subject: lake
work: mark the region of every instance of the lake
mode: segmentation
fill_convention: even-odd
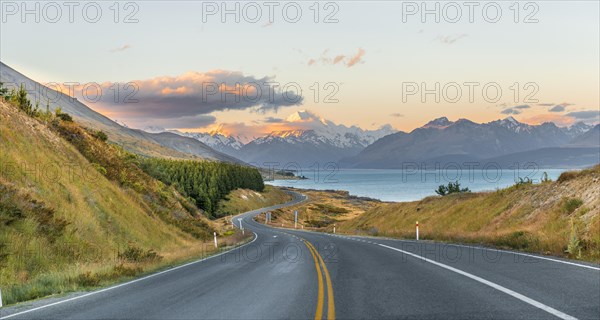
[[[472,191],[489,191],[514,185],[521,178],[529,178],[535,183],[540,183],[545,171],[549,179],[556,180],[565,169],[522,169],[518,170],[500,169],[480,170],[482,169],[462,170],[453,169],[443,170],[412,170],[408,171],[399,169],[395,170],[381,169],[337,169],[329,171],[317,171],[301,172],[309,179],[303,180],[281,180],[267,181],[266,183],[272,185],[307,189],[330,190],[328,189],[349,191],[352,195],[368,197],[388,201],[412,201],[421,199],[427,196],[435,195],[435,191],[440,184],[446,184],[450,182],[459,181],[462,187],[467,187]]]

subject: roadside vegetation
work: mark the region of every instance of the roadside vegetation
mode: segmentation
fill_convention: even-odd
[[[217,217],[218,203],[222,200],[232,191],[239,188],[243,188],[253,190],[259,192],[263,191],[265,187],[261,176],[257,169],[240,165],[217,162],[184,160],[177,160],[149,158],[141,161],[141,167],[152,176],[168,185],[175,187],[181,193],[194,200],[196,206],[204,211],[212,217]]]
[[[529,180],[519,180],[511,187],[491,192],[469,193],[455,193],[440,197],[428,197],[420,201],[382,204],[353,219],[340,223],[340,229],[344,232],[352,234],[367,234],[412,239],[415,235],[414,223],[419,220],[421,238],[430,240],[474,243],[584,260],[600,262],[600,187],[600,164],[590,169],[563,173],[555,182],[545,178],[540,184],[534,184]]]
[[[292,197],[287,193],[280,189],[272,186],[266,185],[263,191],[259,192],[249,189],[238,189],[231,192],[221,201],[220,201],[215,215],[218,217],[224,217],[241,213],[265,207],[267,207],[291,201]]]
[[[198,207],[197,199],[186,188],[174,183],[160,181],[146,172],[151,161],[128,152],[108,142],[109,134],[83,127],[58,108],[52,113],[47,105],[42,111],[38,103],[29,102],[24,88],[8,92],[0,87],[0,189],[0,283],[4,305],[76,290],[83,290],[116,282],[169,265],[213,253],[212,232],[218,232],[220,245],[231,246],[247,239],[235,231],[208,219],[206,208]],[[260,173],[235,166],[209,165],[208,161],[197,166],[188,161],[184,168],[202,168],[202,173],[211,178],[201,179],[204,190],[218,190],[209,201],[216,204],[238,185],[261,190]],[[214,181],[224,177],[231,178],[224,187]]]

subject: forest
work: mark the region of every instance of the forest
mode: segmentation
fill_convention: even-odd
[[[218,206],[218,202],[226,197],[229,192],[238,188],[250,189],[260,192],[264,190],[264,184],[261,175],[257,169],[240,165],[218,162],[206,161],[176,160],[152,158],[142,160],[141,165],[142,169],[155,178],[168,185],[172,185],[185,195],[193,199],[198,207],[214,218],[218,218],[216,212]]]

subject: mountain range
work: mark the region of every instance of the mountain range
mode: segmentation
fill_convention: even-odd
[[[438,164],[492,161],[508,167],[515,163],[534,162],[547,167],[581,167],[600,163],[600,129],[581,122],[576,123],[569,127],[559,127],[550,122],[534,125],[522,123],[511,117],[486,123],[476,123],[467,119],[452,121],[445,117],[437,118],[410,132],[397,131],[387,124],[376,130],[367,130],[354,126],[347,126],[325,119],[310,111],[304,110],[296,112],[281,121],[280,129],[252,139],[242,136],[226,135],[217,130],[208,133],[184,132],[156,127],[148,127],[141,130],[127,127],[124,123],[112,120],[90,108],[76,99],[40,84],[0,62],[0,81],[6,84],[24,84],[33,102],[38,101],[44,106],[45,96],[58,97],[58,102],[50,102],[49,109],[53,111],[60,107],[62,111],[71,114],[78,122],[91,129],[104,131],[111,142],[122,145],[126,150],[146,156],[191,159],[202,159],[253,164],[262,167],[276,166],[280,168],[297,165],[303,168],[314,167],[315,163],[322,167],[330,162],[335,162],[339,167],[352,168],[402,168],[404,163]]]
[[[425,164],[429,169],[436,165],[444,166],[450,163],[480,162],[478,163],[495,162],[504,167],[509,167],[517,163],[524,166],[526,162],[535,162],[541,167],[589,166],[600,162],[600,157],[598,125],[592,127],[583,123],[578,123],[568,128],[561,128],[550,122],[537,125],[531,125],[519,122],[512,117],[481,124],[465,119],[460,119],[454,122],[442,117],[431,121],[425,125],[410,132],[398,132],[382,138],[367,147],[355,156],[342,159],[340,164],[344,167],[361,168],[401,168],[408,163]]]
[[[147,127],[143,129],[152,132],[171,132],[196,139],[217,150],[258,166],[267,167],[277,164],[280,168],[288,164],[292,166],[296,164],[306,168],[317,163],[321,166],[329,162],[336,162],[340,159],[358,154],[363,149],[380,138],[396,132],[390,125],[386,125],[376,130],[365,130],[355,126],[348,127],[323,118],[311,111],[303,110],[291,114],[283,122],[294,129],[274,131],[243,144],[243,141],[246,137],[232,136],[226,136],[216,131],[205,133],[180,132],[176,130],[167,130],[163,128]]]

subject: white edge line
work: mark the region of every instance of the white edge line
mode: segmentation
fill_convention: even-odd
[[[385,245],[379,244],[380,246],[406,254],[454,272],[462,275],[484,284],[509,295],[531,305],[562,319],[569,320],[577,320],[577,318],[571,316],[523,295],[504,287],[490,281],[447,265],[420,256],[409,252]]]
[[[234,250],[241,248],[252,243],[257,240],[258,236],[255,232],[253,232],[255,236],[253,240],[240,246],[231,249],[212,256],[191,262],[155,273],[133,280],[120,284],[106,288],[91,292],[86,294],[63,300],[52,303],[27,310],[5,316],[0,318],[1,319],[6,319],[20,315],[32,312],[54,306],[60,304],[72,301],[108,291],[132,284],[138,282],[163,274],[198,263],[221,256],[222,255],[229,253]]]
[[[385,238],[369,237],[372,239],[384,240],[391,241],[400,242],[436,244],[443,245],[459,247],[471,248],[481,250],[500,252],[512,254],[534,258],[544,260],[565,264],[594,270],[600,271],[600,267],[596,267],[588,265],[557,259],[536,255],[516,251],[512,251],[500,249],[489,248],[473,245],[472,246],[466,245],[457,244],[440,242],[423,242],[412,240],[401,239]],[[359,236],[352,236],[352,238],[362,238]]]

